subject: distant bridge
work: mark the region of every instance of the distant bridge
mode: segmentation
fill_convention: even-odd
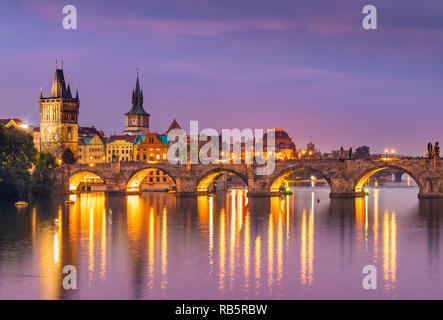
[[[269,196],[278,194],[279,188],[287,177],[294,172],[304,169],[312,170],[327,181],[331,188],[330,197],[354,197],[363,195],[362,188],[367,179],[379,170],[392,169],[406,173],[412,177],[418,185],[420,197],[438,198],[443,196],[443,169],[439,160],[434,161],[425,159],[399,159],[377,160],[372,159],[352,160],[339,160],[313,159],[311,160],[298,160],[276,161],[274,173],[266,176],[261,176],[256,174],[257,165],[235,164],[219,164],[173,165],[166,161],[154,163],[130,162],[96,164],[92,167],[86,164],[65,165],[57,169],[57,179],[56,190],[60,193],[76,193],[82,179],[86,176],[96,176],[103,180],[106,192],[113,193],[139,193],[141,189],[141,184],[145,177],[153,170],[160,170],[169,175],[176,185],[177,189],[177,195],[195,195],[207,193],[210,183],[223,173],[229,172],[237,175],[244,181],[248,189],[248,196]]]

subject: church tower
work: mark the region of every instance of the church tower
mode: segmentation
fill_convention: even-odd
[[[136,86],[132,93],[132,107],[129,112],[125,113],[126,121],[126,129],[123,134],[136,135],[141,134],[145,134],[149,133],[149,119],[150,115],[144,110],[143,105],[143,90],[141,90],[139,82],[138,71],[137,74]]]
[[[77,90],[75,98],[71,94],[70,83],[66,87],[63,69],[63,61],[62,68],[59,70],[57,64],[50,97],[43,97],[41,90],[39,101],[40,117],[41,151],[53,154],[56,158],[57,162],[68,163],[76,162],[78,145],[78,121],[79,107],[80,103]]]

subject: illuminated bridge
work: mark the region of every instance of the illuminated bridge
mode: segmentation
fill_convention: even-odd
[[[224,173],[232,173],[241,178],[247,186],[249,196],[268,196],[278,194],[279,188],[288,176],[296,171],[305,169],[310,170],[327,181],[331,189],[330,197],[354,197],[363,195],[362,188],[367,179],[380,170],[391,169],[406,173],[413,178],[418,185],[419,191],[418,197],[443,197],[443,170],[439,160],[435,161],[424,159],[401,159],[375,160],[371,159],[353,160],[338,160],[314,159],[310,160],[298,160],[276,161],[273,174],[262,176],[256,174],[257,165],[235,164],[219,164],[173,165],[166,161],[153,163],[130,162],[97,164],[92,167],[86,164],[65,165],[57,169],[57,181],[56,190],[60,193],[76,193],[84,178],[103,181],[105,192],[114,193],[139,193],[141,189],[141,182],[154,170],[160,170],[169,175],[176,185],[177,195],[194,195],[207,193],[210,183]]]

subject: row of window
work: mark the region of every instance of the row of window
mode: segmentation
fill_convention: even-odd
[[[150,177],[149,179],[149,183],[150,181],[151,183],[154,182],[154,178],[152,177]],[[163,177],[162,179],[162,183],[163,181],[164,183],[167,182],[167,178],[165,177]],[[158,177],[156,178],[155,179],[156,182],[160,182],[160,178]]]
[[[125,149],[127,150],[122,150],[121,154],[122,153],[123,154],[127,154],[132,153],[132,150]],[[119,150],[118,149],[116,150],[111,150],[112,152],[112,154],[119,154]]]
[[[127,162],[129,161],[133,161],[128,158],[130,157],[117,157],[117,161]],[[112,161],[112,157],[108,157],[108,162],[111,162]]]
[[[94,156],[89,156],[90,161],[91,160],[95,159],[96,160],[102,159],[103,158],[99,155],[92,155]],[[82,155],[78,155],[78,159],[82,159]],[[86,156],[85,159],[87,158]]]
[[[155,154],[157,155],[151,154],[149,156],[149,160],[155,160],[153,159],[160,160],[161,157],[160,154]],[[137,160],[148,160],[148,158],[147,154],[145,154],[139,155],[141,154],[137,155]],[[163,159],[166,160],[167,158],[167,156],[165,152],[163,155]]]

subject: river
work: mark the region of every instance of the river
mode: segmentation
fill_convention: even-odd
[[[69,206],[65,204],[66,197],[38,201],[25,208],[17,208],[10,202],[0,202],[0,299],[411,299],[443,299],[442,246],[441,234],[443,210],[443,200],[418,200],[418,187],[386,187],[370,188],[368,197],[353,199],[329,199],[329,187],[301,187],[293,189],[294,194],[283,198],[247,198],[245,189],[219,193],[214,197],[177,197],[172,194],[153,192],[127,196],[107,196],[103,192],[69,196],[75,203]],[[77,269],[77,290],[66,290],[62,288],[63,268],[68,264]],[[361,272],[366,264],[376,267],[377,289],[365,290],[361,284],[365,275]]]

